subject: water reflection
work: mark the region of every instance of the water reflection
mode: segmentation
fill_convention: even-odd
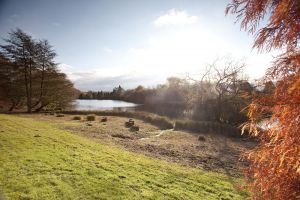
[[[127,111],[135,111],[135,110],[138,105],[130,102],[121,101],[117,100],[79,100],[79,99],[74,102],[73,107],[74,110],[108,110]]]

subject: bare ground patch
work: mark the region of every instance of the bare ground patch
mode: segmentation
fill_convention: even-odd
[[[91,138],[101,143],[112,145],[124,148],[131,151],[141,153],[153,157],[159,158],[164,160],[207,170],[220,172],[236,176],[240,175],[240,167],[247,164],[239,161],[240,153],[255,146],[255,142],[247,139],[237,138],[232,138],[214,134],[190,133],[182,131],[166,130],[162,130],[148,123],[135,119],[135,124],[139,126],[140,131],[131,131],[123,125],[130,118],[113,116],[108,116],[107,122],[101,122],[101,117],[97,116],[95,121],[90,122],[86,121],[86,116],[81,115],[82,120],[73,120],[74,115],[66,115],[63,117],[58,117],[50,115],[37,114],[33,115],[23,115],[39,120],[52,122],[64,129],[68,130],[85,137]]]

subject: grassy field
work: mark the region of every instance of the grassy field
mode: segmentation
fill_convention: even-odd
[[[242,176],[240,168],[244,167],[248,163],[239,160],[241,152],[251,149],[256,145],[254,141],[242,138],[235,137],[231,137],[224,135],[202,132],[190,132],[172,129],[164,130],[145,121],[134,118],[135,125],[139,126],[139,131],[132,131],[123,124],[130,119],[128,117],[112,116],[107,116],[107,122],[101,122],[102,116],[96,116],[95,121],[86,121],[87,115],[75,115],[65,114],[64,117],[56,117],[59,115],[39,114],[22,114],[18,116],[32,118],[37,121],[48,122],[62,129],[105,145],[114,146],[133,152],[171,162],[179,163],[181,165],[222,173],[235,177]],[[74,120],[74,117],[80,118],[82,120]]]
[[[241,184],[240,180],[220,174],[201,171],[196,169],[184,167],[123,150],[110,146],[97,143],[91,140],[60,129],[46,122],[38,122],[32,119],[8,115],[0,115],[0,192],[6,199],[244,199],[246,194],[238,191],[237,187]]]

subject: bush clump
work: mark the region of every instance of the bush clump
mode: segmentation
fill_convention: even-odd
[[[125,122],[125,127],[129,128],[133,126],[134,124],[134,120],[133,119],[129,119],[129,120]]]
[[[73,120],[81,120],[81,117],[79,116],[75,116],[74,115]]]
[[[93,111],[93,113],[97,115],[108,116],[119,116],[123,117],[134,118],[142,120],[158,127],[161,129],[172,129],[173,127],[173,123],[169,118],[160,116],[154,114],[143,112],[136,112],[118,111]],[[89,114],[92,112],[90,111],[64,111],[65,114],[75,114],[73,115],[80,114]]]
[[[130,131],[139,131],[139,126],[131,126],[130,129]]]
[[[141,117],[142,120],[146,122],[150,123],[162,129],[172,129],[173,127],[173,123],[168,118],[154,115],[150,116],[152,115],[145,115]]]
[[[211,133],[229,136],[237,137],[241,137],[240,130],[237,128],[227,124],[217,123],[219,122],[205,121],[201,121],[183,120],[177,120],[175,123],[175,129],[178,130],[183,130],[195,132],[207,133]]]
[[[94,115],[89,115],[86,117],[87,121],[95,121],[96,120],[96,116]]]
[[[57,114],[56,117],[64,117],[64,114]]]
[[[198,141],[204,141],[202,142],[206,141],[206,138],[203,136],[199,136],[198,139]]]
[[[101,120],[101,122],[107,122],[108,120],[108,118],[106,117],[102,117]]]

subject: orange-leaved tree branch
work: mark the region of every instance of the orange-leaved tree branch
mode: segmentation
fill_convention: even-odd
[[[255,97],[249,108],[249,121],[244,128],[249,128],[252,135],[258,138],[260,142],[256,148],[246,153],[246,157],[249,161],[250,165],[245,171],[252,199],[300,199],[300,52],[299,48],[300,32],[300,0],[234,0],[226,7],[226,13],[230,13],[236,15],[238,21],[241,20],[241,27],[253,34],[256,34],[255,42],[253,47],[262,50],[269,51],[275,49],[281,49],[284,53],[274,59],[273,65],[268,69],[263,79],[265,81],[271,81],[275,82],[275,88],[271,95],[266,96],[262,95]],[[266,119],[269,126],[263,130],[258,128],[258,124],[266,116],[265,113],[271,113],[271,116]],[[259,26],[267,16],[268,17],[266,25]]]

